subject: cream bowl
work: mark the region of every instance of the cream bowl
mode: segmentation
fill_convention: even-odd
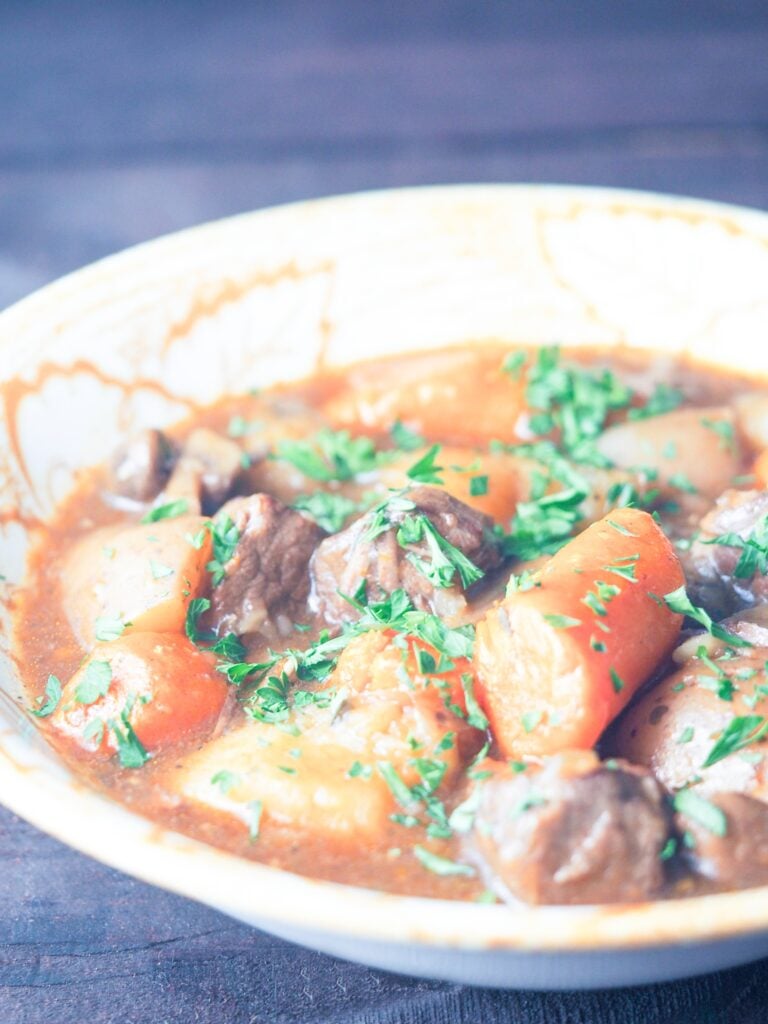
[[[26,553],[81,468],[105,459],[125,429],[169,423],[223,393],[303,377],[316,367],[337,366],[369,356],[491,339],[513,343],[597,344],[692,355],[724,367],[768,375],[768,216],[754,211],[661,196],[575,188],[498,185],[416,189],[336,198],[267,210],[200,227],[132,249],[54,283],[0,315],[0,568],[8,581],[0,586],[0,801],[29,822],[101,861],[307,946],[390,970],[483,985],[542,989],[598,987],[656,981],[713,970],[768,955],[768,889],[627,906],[517,909],[405,897],[311,880],[240,859],[159,827],[90,790],[66,769],[26,716],[9,634],[14,591],[23,578]]]

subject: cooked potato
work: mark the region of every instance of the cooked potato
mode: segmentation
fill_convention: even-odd
[[[702,499],[712,500],[729,486],[741,470],[741,455],[735,433],[735,417],[732,409],[725,406],[702,408],[686,408],[649,418],[615,425],[604,432],[597,442],[598,450],[618,467],[655,470],[658,474],[657,485],[664,496],[688,505],[701,503]]]
[[[419,813],[419,807],[400,804],[384,774],[393,771],[407,788],[424,782],[424,771],[433,771],[437,791],[450,786],[468,756],[478,748],[466,739],[470,731],[482,742],[482,734],[447,710],[440,689],[412,671],[413,690],[403,680],[403,654],[385,633],[369,633],[350,644],[328,684],[341,701],[336,708],[312,704],[292,717],[297,729],[288,734],[272,723],[251,722],[213,741],[202,750],[185,759],[168,781],[183,798],[229,813],[247,825],[252,819],[254,803],[261,803],[265,829],[273,822],[316,836],[351,843],[376,840],[392,813]],[[224,787],[211,781],[223,772],[235,777]]]
[[[704,793],[730,791],[768,797],[768,783],[762,754],[768,750],[762,743],[746,748],[746,756],[739,751],[730,754],[708,767],[703,767],[722,733],[736,717],[766,715],[768,700],[759,688],[768,682],[765,668],[768,648],[753,648],[735,657],[702,660],[694,657],[683,668],[664,679],[625,714],[610,737],[610,750],[634,762],[648,766],[665,786],[674,791],[700,778],[697,790]]]
[[[87,650],[100,632],[99,621],[124,627],[124,631],[182,632],[189,600],[198,595],[207,584],[206,564],[210,560],[211,537],[203,528],[207,520],[194,516],[180,517],[131,527],[96,531],[79,542],[67,557],[62,574],[64,606],[76,636]]]

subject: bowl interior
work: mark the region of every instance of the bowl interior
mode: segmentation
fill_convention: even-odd
[[[312,898],[312,925],[408,941],[551,948],[660,942],[732,933],[768,925],[768,891],[688,900],[684,923],[670,902],[637,909],[530,910],[514,916],[499,907],[465,907],[383,895],[314,882],[234,858],[157,828],[82,787],[39,739],[25,712],[8,632],[15,585],[22,580],[26,553],[79,469],[106,458],[124,430],[169,423],[223,394],[305,376],[314,369],[386,353],[490,339],[513,343],[601,344],[691,354],[718,365],[768,374],[768,216],[715,205],[598,190],[480,185],[383,193],[306,203],[248,215],[162,239],[99,263],[43,290],[0,316],[0,570],[8,579],[0,590],[0,800],[54,835],[117,866],[252,920],[307,920],[306,898]]]

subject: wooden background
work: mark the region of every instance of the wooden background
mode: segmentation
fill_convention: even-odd
[[[768,207],[768,1],[678,3],[673,0],[444,0],[237,2],[231,0],[0,1],[0,307],[61,274],[127,245],[198,222],[275,202],[375,187],[458,181],[556,181],[655,189]],[[494,993],[398,978],[303,951],[237,925],[220,915],[98,866],[0,811],[0,1024],[305,1024],[429,1024],[443,1022],[554,1024],[768,1021],[768,970],[760,964],[686,983],[631,991],[566,996]]]

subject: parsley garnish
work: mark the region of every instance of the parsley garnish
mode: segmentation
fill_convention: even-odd
[[[418,844],[413,847],[414,855],[426,869],[440,876],[465,876],[470,877],[475,874],[475,870],[471,866],[451,860],[435,854]]]
[[[176,518],[187,513],[189,505],[187,499],[181,498],[156,506],[151,509],[142,517],[141,522],[145,524],[152,523],[165,519]]]
[[[727,823],[725,814],[718,806],[707,800],[691,789],[683,789],[674,796],[673,804],[676,811],[687,816],[715,835],[721,837],[725,836],[727,832]]]
[[[467,710],[467,721],[469,725],[480,730],[484,731],[489,728],[489,723],[477,700],[474,691],[474,679],[471,673],[462,673],[460,678],[466,706]]]
[[[753,645],[747,640],[736,636],[714,622],[705,609],[694,605],[688,596],[684,585],[676,590],[665,595],[663,599],[669,609],[676,613],[685,615],[702,625],[709,634],[735,647],[749,647]]]
[[[657,383],[652,394],[645,405],[628,410],[627,418],[631,420],[639,420],[657,416],[674,410],[681,405],[685,397],[683,392],[679,389],[670,387],[663,383]]]
[[[742,550],[733,572],[734,577],[738,579],[751,579],[757,571],[762,575],[768,574],[768,512],[757,521],[748,537],[743,537],[735,533],[723,534],[702,543],[732,547]]]
[[[117,720],[109,720],[108,725],[114,736],[118,749],[118,759],[121,766],[125,768],[140,768],[146,763],[150,756],[138,738],[129,720],[129,712],[126,708]]]
[[[211,601],[207,598],[195,598],[189,602],[186,614],[185,625],[185,632],[188,638],[194,642],[210,639],[208,635],[200,632],[198,625],[200,617],[211,607]]]
[[[226,573],[226,565],[233,556],[240,538],[240,533],[234,522],[228,515],[218,517],[207,524],[211,534],[213,551],[213,557],[206,566],[212,577],[212,584],[215,588],[222,582]]]
[[[470,477],[469,486],[469,493],[471,497],[483,496],[488,493],[489,481],[489,476],[485,474]]]
[[[561,630],[573,628],[582,625],[581,620],[567,615],[551,614],[546,614],[542,617],[555,629]]]
[[[435,460],[441,449],[441,444],[435,444],[415,463],[406,470],[406,476],[411,480],[420,484],[443,484],[443,480],[439,474],[443,471],[443,467],[435,464]]]
[[[56,676],[51,674],[48,677],[45,688],[45,699],[41,706],[37,709],[30,709],[32,714],[37,717],[42,718],[50,716],[57,708],[62,696],[62,686],[60,681]]]
[[[240,784],[241,780],[240,776],[228,770],[220,770],[213,775],[210,780],[211,784],[217,787],[223,795],[227,795],[231,790]]]
[[[325,428],[308,440],[294,441],[284,440],[279,443],[276,453],[270,457],[274,459],[290,462],[306,476],[324,482],[350,480],[359,474],[372,471],[381,464],[383,453],[378,453],[374,443],[370,438],[363,436],[352,438],[348,431],[334,431]]]
[[[712,748],[702,766],[704,768],[710,767],[731,754],[762,740],[768,731],[768,722],[764,716],[755,715],[735,716],[724,730]]]
[[[361,504],[348,498],[344,495],[325,492],[320,492],[310,495],[299,495],[292,504],[293,508],[308,515],[324,530],[329,533],[339,532],[345,525],[348,518],[354,513],[362,510]]]
[[[126,624],[118,619],[106,617],[97,617],[95,621],[95,638],[99,641],[111,641],[120,637],[124,631]]]
[[[404,426],[400,421],[395,421],[390,430],[390,436],[393,442],[398,449],[405,452],[416,450],[426,445],[425,439],[417,433]]]
[[[95,703],[107,693],[113,677],[112,668],[108,661],[100,660],[92,660],[87,665],[76,687],[74,698],[77,703],[88,705]]]

